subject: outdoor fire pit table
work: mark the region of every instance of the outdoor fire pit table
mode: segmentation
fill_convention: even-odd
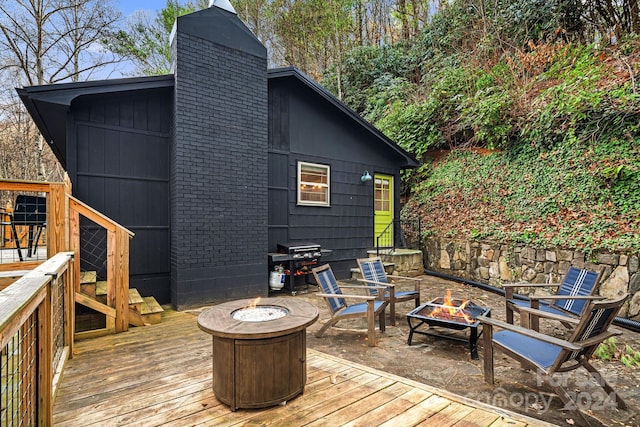
[[[449,295],[448,297],[439,297],[416,308],[407,314],[407,320],[410,328],[410,332],[408,338],[408,345],[411,345],[414,333],[439,337],[465,342],[467,342],[467,339],[453,334],[448,334],[438,333],[430,327],[436,327],[454,330],[463,330],[469,327],[470,331],[468,341],[472,359],[478,359],[477,346],[477,341],[479,336],[478,329],[480,321],[476,319],[480,316],[490,317],[491,308],[481,307],[470,301],[465,301],[458,299],[451,299]],[[417,330],[422,325],[427,326],[422,330]]]
[[[198,317],[198,327],[213,336],[213,390],[218,400],[230,406],[232,412],[239,408],[261,408],[283,403],[302,393],[306,382],[306,328],[318,319],[318,309],[313,305],[300,299],[288,298],[263,298],[259,300],[245,299],[219,304],[202,312]]]

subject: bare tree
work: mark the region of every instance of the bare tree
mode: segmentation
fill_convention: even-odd
[[[0,2],[0,53],[4,61],[4,68],[17,69],[22,80],[15,83],[30,85],[83,80],[92,73],[115,63],[119,60],[111,53],[102,48],[102,43],[120,17],[120,13],[110,6],[109,1],[91,0],[14,0]]]
[[[0,94],[4,113],[0,118],[5,129],[9,133],[6,140],[21,147],[10,151],[17,155],[16,159],[2,159],[4,169],[14,165],[10,172],[15,177],[36,176],[40,179],[47,179],[52,173],[49,162],[45,161],[46,145],[39,133],[34,131],[33,125],[25,125],[24,120],[27,116],[15,96],[14,87],[83,80],[92,76],[96,71],[103,70],[118,62],[119,58],[102,48],[102,44],[121,15],[107,1],[93,0],[14,0],[0,2],[0,70],[4,89]],[[35,156],[35,162],[24,160]]]

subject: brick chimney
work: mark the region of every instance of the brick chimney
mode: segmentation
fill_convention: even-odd
[[[229,7],[219,7],[213,6],[177,19],[172,38],[173,64],[175,91],[172,143],[170,149],[171,298],[176,309],[250,296],[266,295],[268,282],[267,250],[268,177],[267,158],[268,130],[267,51]]]

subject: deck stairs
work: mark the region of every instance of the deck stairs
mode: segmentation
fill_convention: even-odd
[[[142,326],[160,323],[163,309],[153,296],[142,297],[136,288],[130,288],[128,305],[129,307],[129,323],[134,326]],[[100,304],[106,304],[107,286],[107,281],[97,281],[95,271],[83,271],[80,277],[80,292]]]

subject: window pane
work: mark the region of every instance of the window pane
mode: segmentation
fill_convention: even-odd
[[[327,184],[327,172],[326,168],[322,169],[308,166],[303,166],[301,170],[301,182],[314,183],[318,183]]]
[[[300,191],[301,201],[326,202],[327,198],[327,187],[321,187],[305,185],[301,185]]]
[[[375,184],[375,211],[389,211],[390,207],[390,183],[388,180],[384,180],[376,179]]]

